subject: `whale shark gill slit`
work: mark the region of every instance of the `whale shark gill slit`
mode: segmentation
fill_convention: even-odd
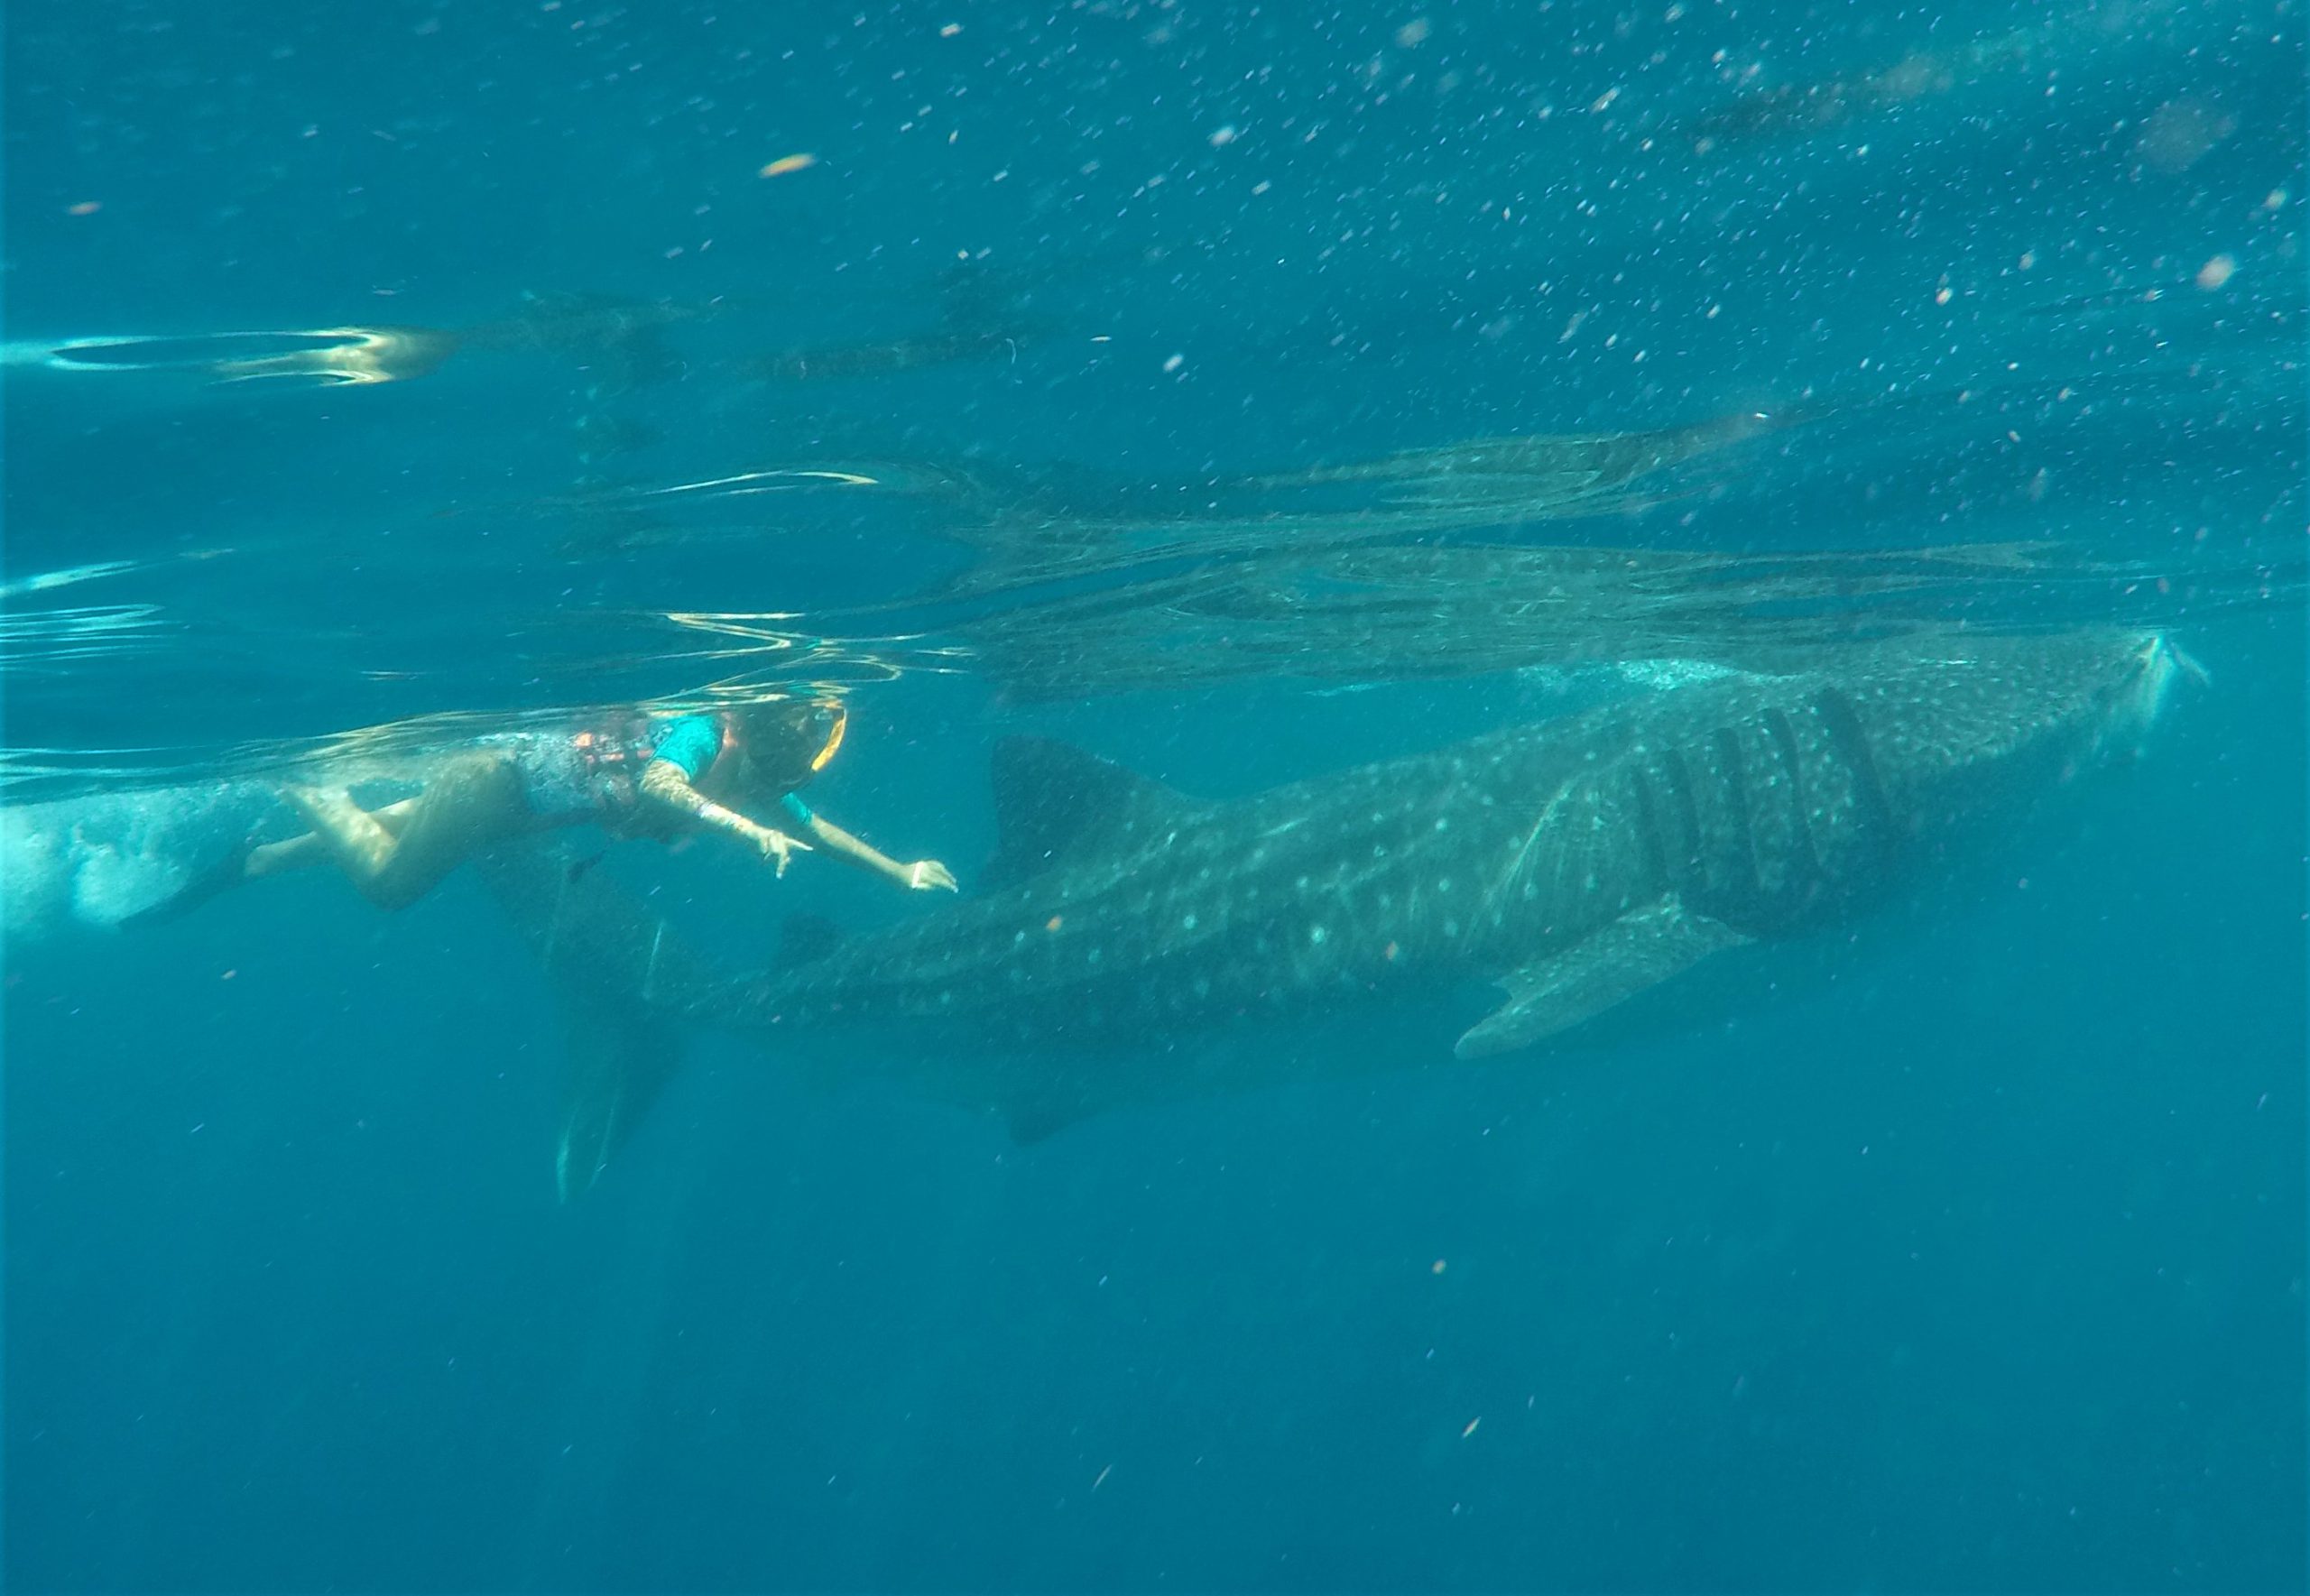
[[[1792,914],[1802,915],[1820,895],[1825,872],[1811,821],[1810,785],[1800,746],[1789,713],[1776,706],[1763,715],[1763,726],[1781,774],[1778,810],[1786,833],[1778,884],[1779,890],[1789,901]]]
[[[1849,777],[1843,824],[1835,828],[1835,835],[1845,841],[1832,879],[1845,881],[1881,873],[1890,868],[1898,841],[1892,798],[1856,709],[1847,694],[1828,687],[1811,696],[1807,702],[1828,743],[1827,764]]]
[[[1745,725],[1719,726],[1710,739],[1715,757],[1715,770],[1725,817],[1725,854],[1719,889],[1731,903],[1754,903],[1766,896],[1765,872],[1760,854],[1757,810],[1751,801],[1752,775],[1742,745],[1742,733],[1750,728]]]
[[[1670,851],[1660,814],[1661,798],[1659,789],[1663,783],[1659,761],[1637,764],[1631,771],[1636,832],[1645,873],[1654,879],[1668,880],[1670,872]]]

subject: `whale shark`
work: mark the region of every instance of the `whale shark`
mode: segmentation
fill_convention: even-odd
[[[564,1194],[591,1184],[673,1071],[683,1021],[732,1030],[790,1058],[812,1032],[868,1024],[908,1033],[895,1047],[851,1047],[811,1067],[830,1080],[878,1075],[931,1096],[1001,1114],[1021,1140],[1115,1107],[1266,1084],[1276,1075],[1252,1050],[1217,1072],[1198,1062],[1195,1038],[1266,1019],[1295,1023],[1368,1005],[1440,1003],[1488,982],[1497,996],[1450,1047],[1466,1060],[1520,1052],[1574,1033],[1735,950],[1840,927],[1936,873],[2099,765],[2138,749],[2189,662],[2162,633],[2096,630],[2034,636],[1954,634],[1827,650],[1812,668],[1773,675],[1696,666],[1636,697],[1417,755],[1316,777],[1227,801],[1203,801],[1067,744],[1020,737],[1003,743],[993,762],[1000,847],[973,898],[765,971],[715,970],[673,928],[593,872],[576,874],[534,847],[501,851],[484,872],[580,1015],[559,1156]]]

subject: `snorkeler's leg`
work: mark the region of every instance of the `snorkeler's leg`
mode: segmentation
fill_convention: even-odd
[[[519,775],[512,761],[500,754],[476,754],[455,759],[429,781],[421,797],[407,812],[391,856],[368,895],[385,907],[397,908],[416,901],[474,851],[531,828],[531,817]]]
[[[287,789],[282,796],[307,821],[329,853],[367,898],[386,909],[403,908],[420,898],[477,847],[527,829],[529,818],[518,773],[510,761],[497,754],[472,754],[446,763],[427,783],[423,793],[410,804],[396,837],[376,816],[362,809],[341,789]]]
[[[282,787],[282,798],[312,829],[311,835],[345,872],[360,883],[381,872],[395,846],[395,839],[374,816],[359,807],[344,789]]]
[[[244,860],[243,876],[252,879],[287,872],[328,863],[329,851],[319,833],[308,832],[293,837],[253,846]],[[366,813],[392,835],[398,837],[419,800],[411,797]]]

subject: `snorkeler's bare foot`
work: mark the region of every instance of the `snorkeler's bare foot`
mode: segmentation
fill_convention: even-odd
[[[327,862],[328,855],[319,835],[309,832],[290,839],[251,845],[242,861],[242,874],[251,880],[302,869]]]

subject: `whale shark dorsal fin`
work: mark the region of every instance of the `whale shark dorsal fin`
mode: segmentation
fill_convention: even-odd
[[[1195,800],[1150,778],[1067,743],[1050,739],[1014,734],[997,743],[991,761],[999,849],[982,877],[981,887],[993,889],[1013,884],[1086,849],[1138,828],[1185,823],[1199,807]]]
[[[1463,1036],[1455,1049],[1462,1059],[1486,1056],[1528,1047],[1569,1029],[1686,971],[1711,955],[1753,940],[1723,922],[1690,910],[1671,896],[1625,915],[1560,953],[1516,970],[1501,980],[1509,1001]]]

